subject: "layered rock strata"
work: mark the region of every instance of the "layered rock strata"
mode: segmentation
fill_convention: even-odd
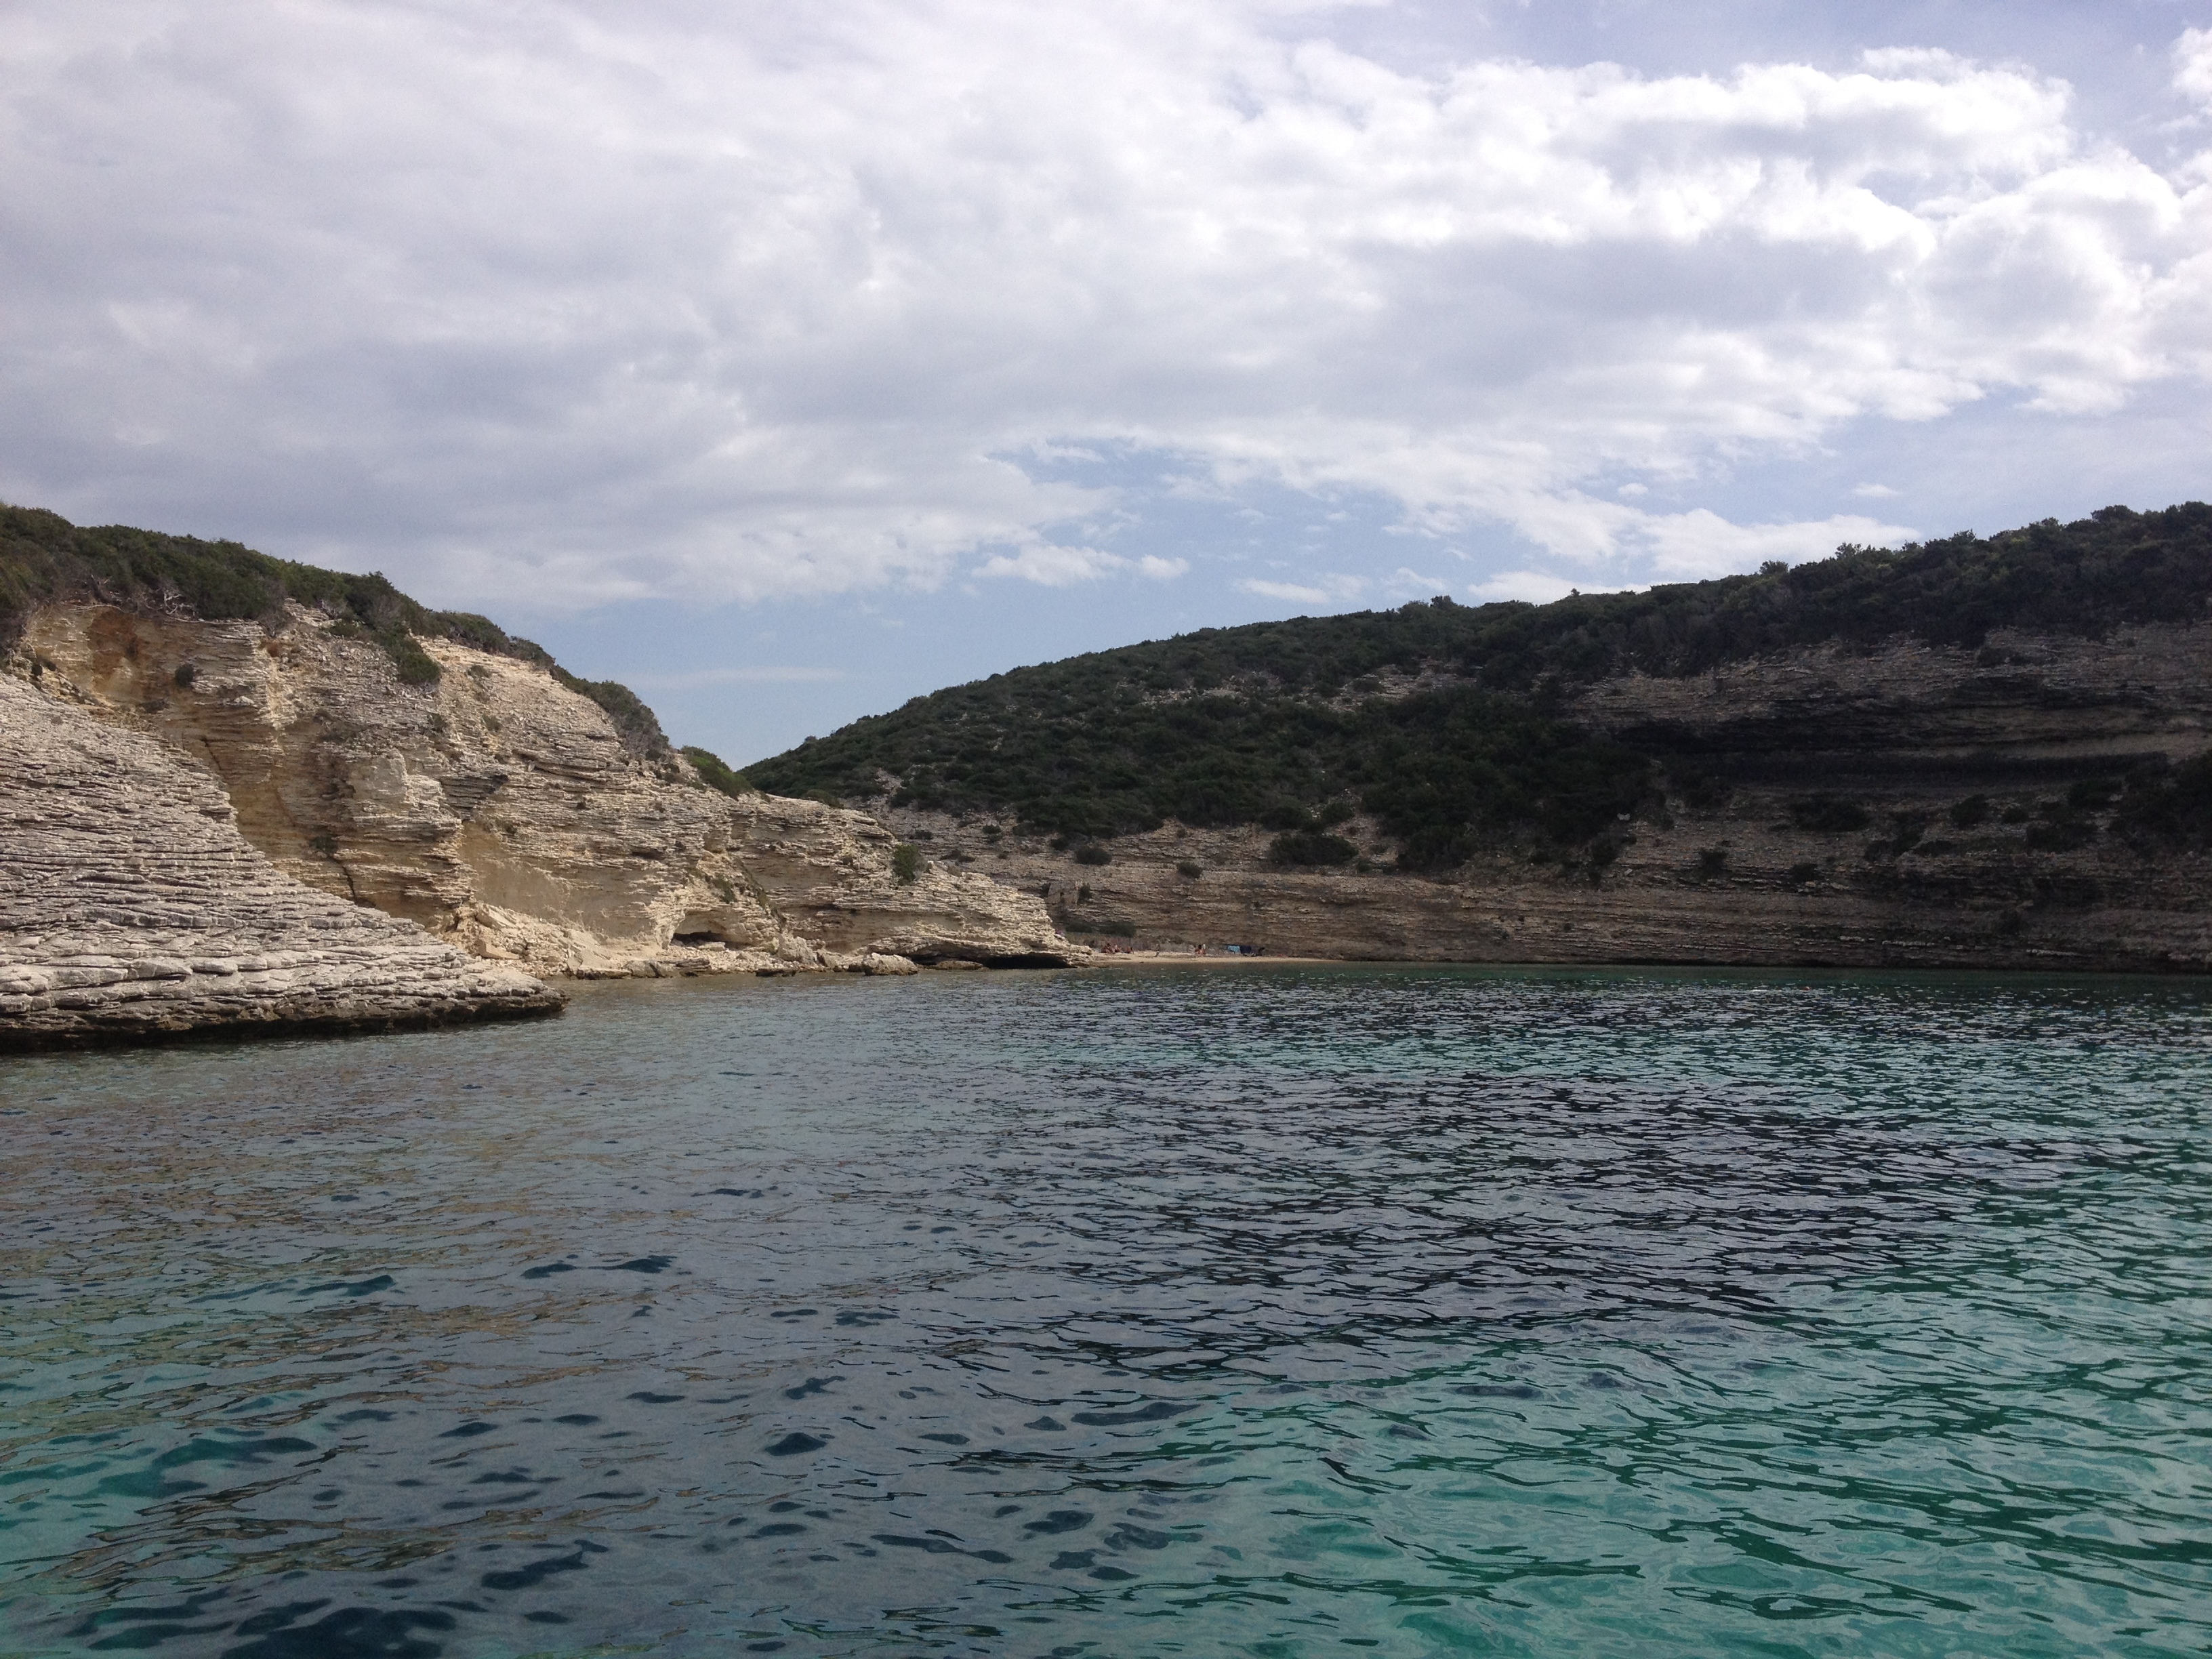
[[[1381,826],[1360,817],[1340,829],[1369,856],[1336,871],[1284,870],[1267,862],[1267,832],[1167,828],[1108,842],[1110,864],[1088,866],[1012,826],[904,811],[884,814],[897,834],[926,836],[933,854],[1045,897],[1072,934],[1171,949],[1243,943],[1271,953],[1370,959],[2174,970],[2212,970],[2212,860],[2124,833],[2118,782],[2142,767],[2189,762],[2212,744],[2212,626],[2138,628],[2102,641],[1997,633],[1978,651],[1897,642],[1875,651],[1824,648],[1735,665],[1689,679],[1625,678],[1591,687],[1566,714],[1659,758],[1665,789],[1590,858],[1540,866],[1503,852],[1442,878],[1395,873]]]
[[[162,737],[222,781],[245,838],[302,884],[408,921],[475,955],[554,975],[903,970],[913,963],[1063,963],[1087,955],[1059,934],[1041,902],[976,877],[939,869],[902,883],[892,870],[893,838],[869,817],[810,802],[717,793],[680,757],[632,753],[606,713],[537,665],[431,638],[418,642],[442,671],[434,682],[409,684],[381,647],[296,605],[267,621],[208,622],[88,604],[47,605],[29,618],[15,659],[78,696],[98,719]]]
[[[557,1012],[563,999],[518,968],[474,960],[409,922],[332,896],[290,878],[239,836],[234,809],[217,782],[153,737],[100,724],[79,703],[0,674],[0,1048],[60,1047],[204,1032],[386,1029]]]

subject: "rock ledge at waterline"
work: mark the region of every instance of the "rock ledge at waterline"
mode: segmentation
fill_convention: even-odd
[[[1,675],[0,873],[0,1043],[21,1046],[232,1026],[390,1024],[557,1007],[542,977],[912,971],[917,964],[1066,965],[1090,957],[1060,934],[1036,896],[939,867],[901,882],[892,869],[895,838],[868,816],[803,800],[711,790],[681,756],[635,753],[605,710],[536,664],[435,638],[419,641],[441,670],[434,682],[406,684],[386,651],[295,604],[267,619],[228,621],[71,600],[33,608]],[[226,975],[216,963],[269,963]],[[172,977],[168,963],[210,965]]]
[[[0,675],[0,775],[6,782],[0,825],[0,1048],[21,1048],[144,1040],[191,1032],[383,1029],[555,1012],[563,998],[516,967],[474,960],[411,923],[334,898],[292,880],[242,839],[221,787],[147,735],[105,727],[65,701]]]

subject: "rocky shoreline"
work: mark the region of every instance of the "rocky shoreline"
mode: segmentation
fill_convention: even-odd
[[[1389,869],[1380,826],[1363,815],[1339,827],[1369,857],[1325,871],[1271,863],[1269,831],[1166,826],[1087,848],[1021,833],[1018,825],[877,805],[888,824],[936,857],[1042,896],[1071,937],[1150,947],[1249,943],[1273,956],[1386,961],[1805,966],[2186,973],[2212,972],[2212,857],[2194,846],[2159,844],[2127,833],[2121,782],[2197,760],[2212,744],[2212,626],[2161,623],[2094,640],[1997,630],[1976,650],[1897,640],[1874,650],[1822,646],[1679,678],[1626,676],[1589,687],[1564,712],[1570,720],[1662,757],[1666,790],[1577,860],[1540,864],[1501,850],[1442,877]]]
[[[1272,863],[1267,830],[1164,827],[1087,848],[1024,834],[1018,824],[874,805],[873,812],[710,787],[680,755],[640,751],[604,710],[533,662],[425,638],[435,679],[410,683],[379,646],[297,605],[264,620],[224,622],[74,601],[34,610],[0,677],[0,1048],[18,1049],[215,1033],[381,1029],[557,1012],[559,979],[1067,965],[1094,960],[1090,947],[1251,945],[1269,958],[2180,972],[2212,971],[2212,858],[2125,832],[2118,780],[2194,762],[2212,743],[2212,628],[2161,623],[2094,640],[1996,631],[1976,651],[1914,643],[1799,650],[1678,679],[1628,676],[1587,687],[1563,713],[1662,759],[1665,789],[1576,859],[1538,864],[1502,849],[1443,878],[1389,869],[1379,825],[1355,817],[1340,831],[1373,855],[1326,871]]]
[[[40,690],[0,675],[0,775],[6,782],[0,890],[0,1048],[21,1049],[137,1042],[190,1035],[383,1030],[557,1013],[565,998],[535,977],[507,965],[475,960],[413,925],[334,898],[289,879],[238,835],[230,804],[218,785],[143,734],[106,728]]]
[[[678,754],[638,752],[604,709],[536,664],[435,638],[418,641],[437,678],[410,683],[380,646],[296,604],[264,620],[217,622],[88,601],[36,608],[0,672],[0,1048],[24,1048],[223,1032],[380,1029],[557,1012],[560,978],[830,972],[901,974],[938,964],[1066,965],[1091,955],[1060,935],[1041,901],[975,875],[929,868],[901,878],[893,835],[868,816],[809,801],[716,792]]]

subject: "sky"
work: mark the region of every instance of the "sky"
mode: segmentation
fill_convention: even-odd
[[[931,690],[1024,664],[1194,629],[1453,596],[1467,604],[1696,579],[1832,550],[2212,496],[2212,0],[1987,4],[1774,0],[1304,3],[1302,0],[0,0],[0,499],[386,574],[425,603],[478,611],[648,698],[673,736],[743,763]]]

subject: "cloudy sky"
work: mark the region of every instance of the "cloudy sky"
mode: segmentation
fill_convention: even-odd
[[[483,611],[548,644],[576,671],[636,684],[677,735],[744,762],[922,690],[1026,662],[1191,628],[1452,593],[1467,602],[1703,576],[1876,542],[2212,495],[2212,0],[1987,4],[1791,0],[1322,4],[1291,0],[0,0],[0,498],[386,574],[425,601]]]

